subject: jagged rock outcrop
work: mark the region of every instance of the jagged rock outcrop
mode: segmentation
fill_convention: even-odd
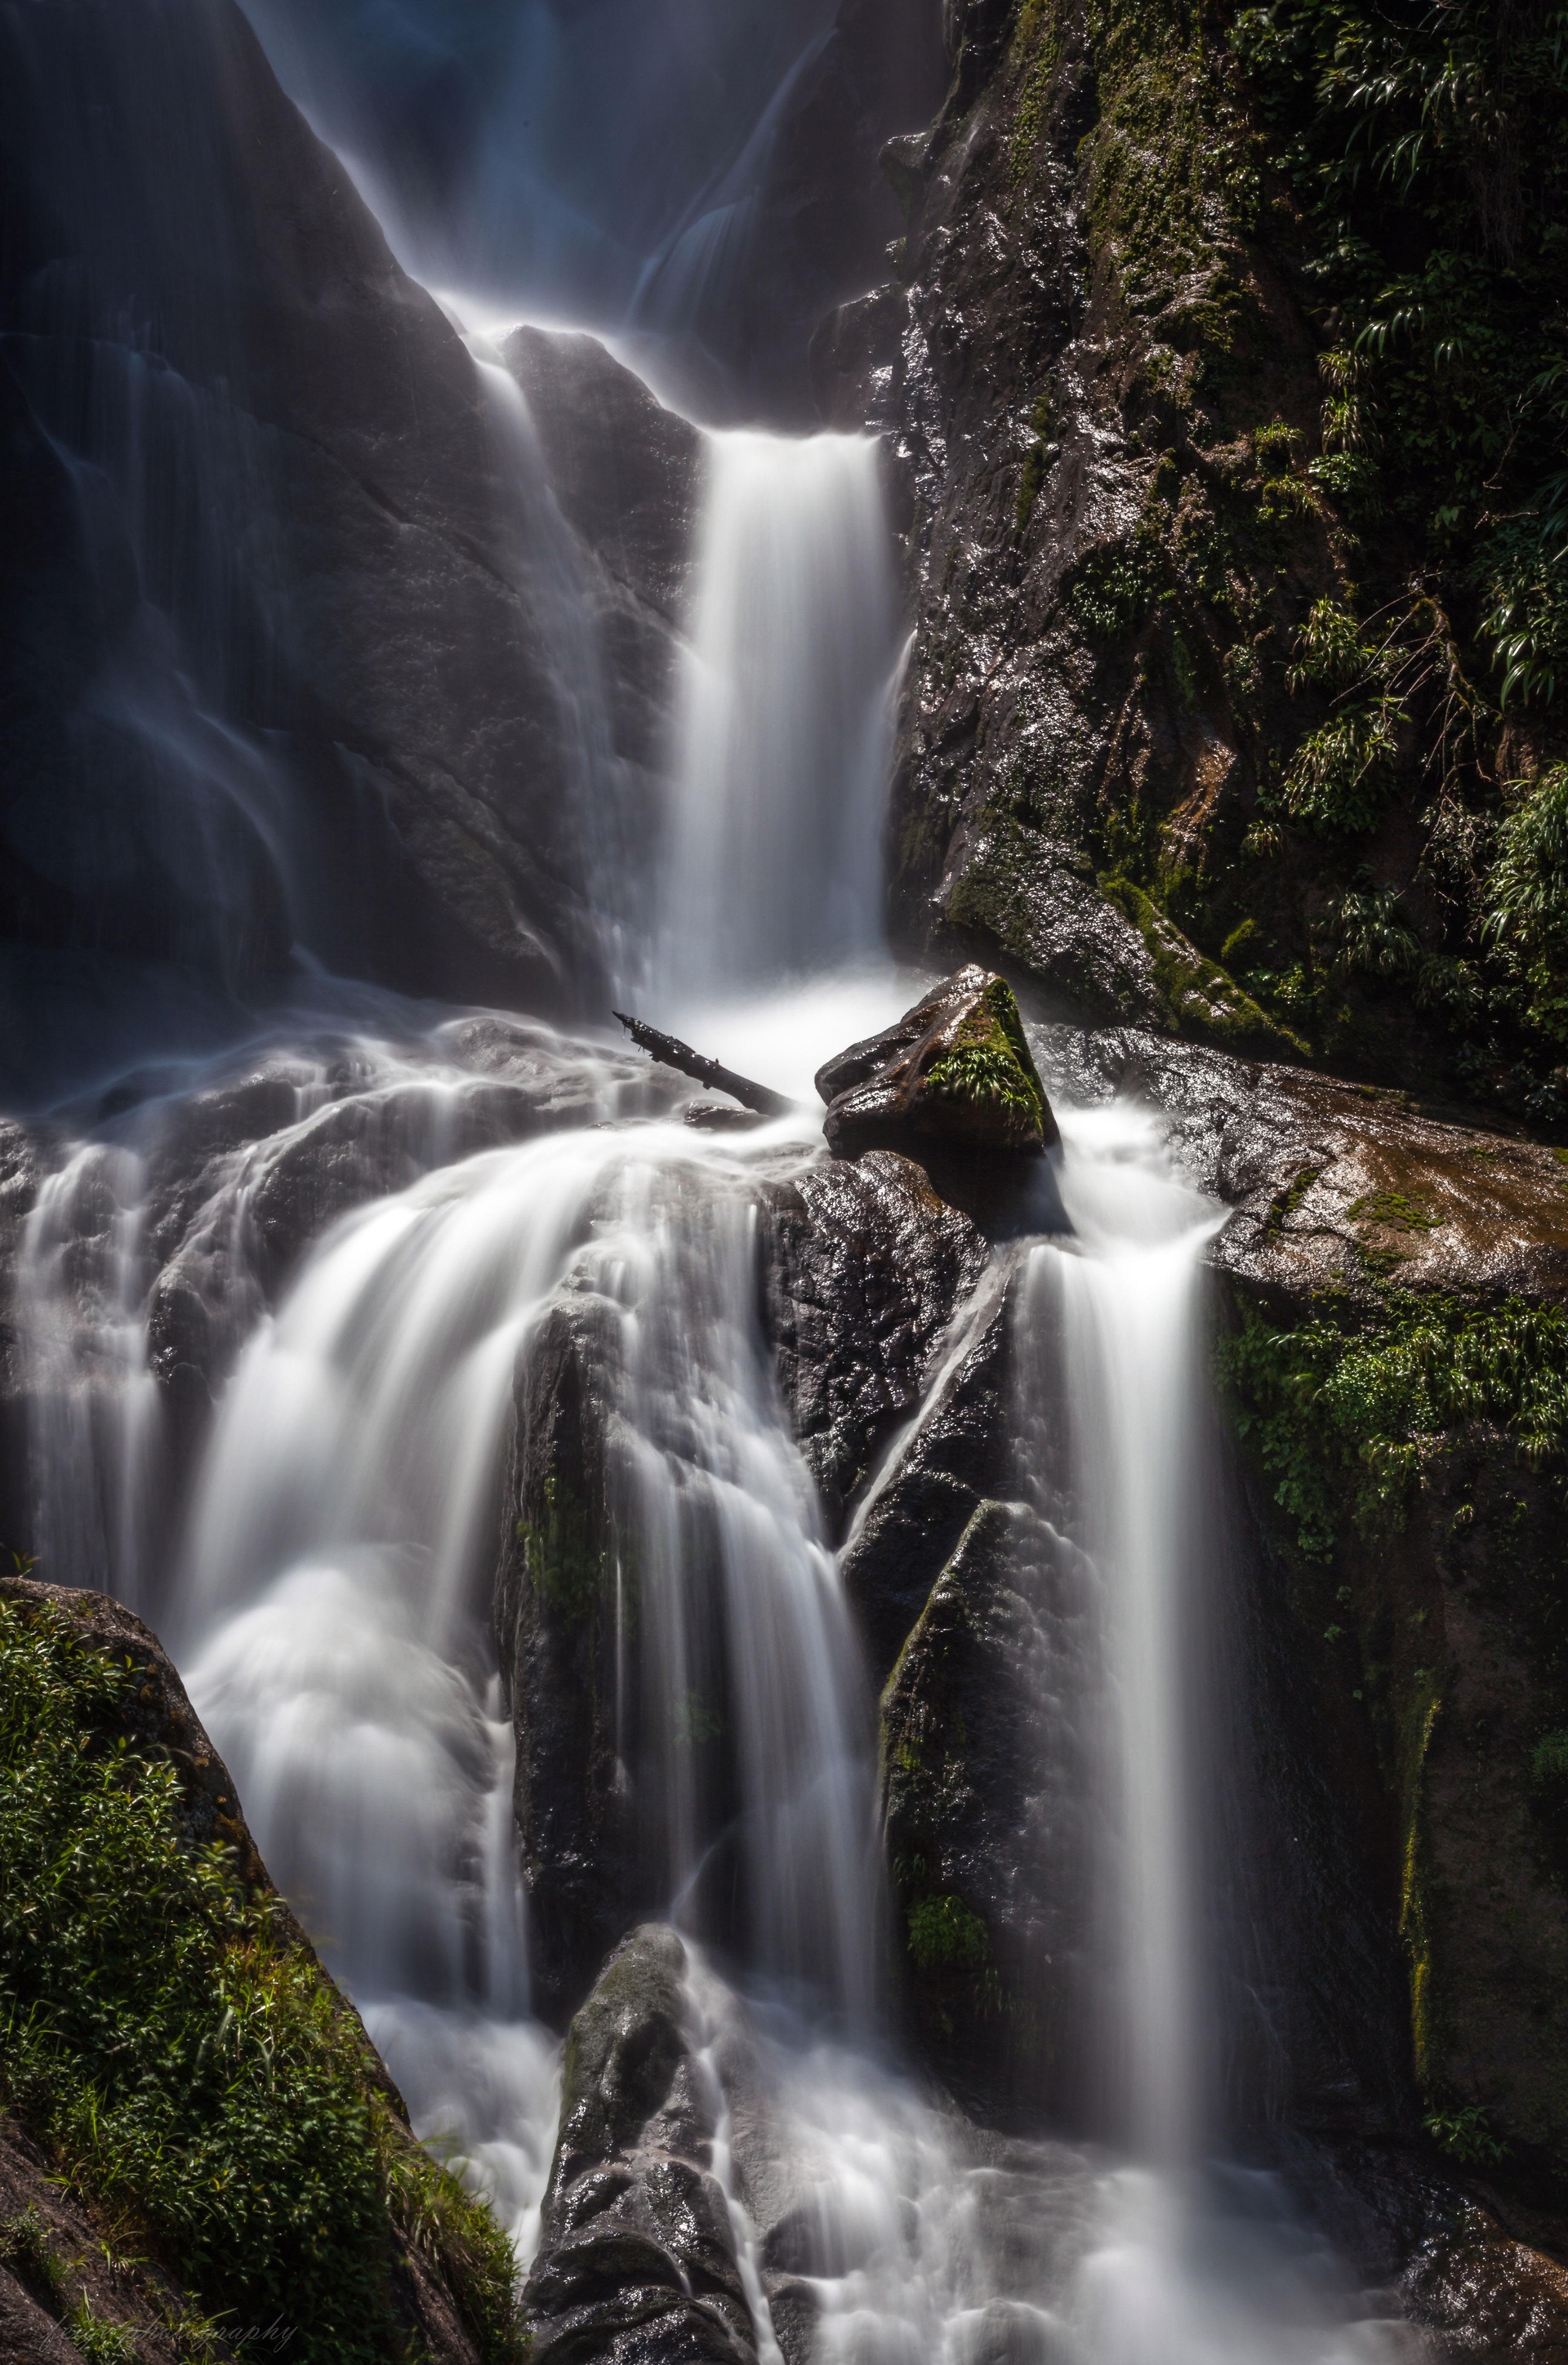
[[[987,1266],[986,1244],[969,1218],[939,1199],[919,1164],[889,1151],[874,1149],[855,1162],[834,1159],[809,1167],[794,1182],[770,1188],[762,1199],[767,1229],[763,1250],[771,1342],[791,1422],[835,1530],[870,1473],[879,1451],[920,1407],[946,1330]]]
[[[787,2365],[810,2365],[821,2295],[813,2281],[844,2273],[859,2229],[840,2225],[834,2200],[790,2153],[770,2059],[745,2008],[671,1928],[655,1923],[634,1929],[612,1952],[568,2031],[557,2146],[543,2202],[540,2244],[524,2292],[524,2315],[539,2359],[594,2356],[622,2361],[673,2358],[745,2365],[774,2339]]]
[[[618,1755],[618,1582],[613,1429],[622,1348],[614,1309],[599,1298],[570,1296],[551,1306],[520,1361],[494,1614],[503,1684],[518,1735],[516,1817],[533,1932],[535,1995],[545,2012],[562,2016],[584,1995],[599,1963],[633,1921],[656,1905],[659,1862],[638,1849],[639,1824],[630,1773]]]

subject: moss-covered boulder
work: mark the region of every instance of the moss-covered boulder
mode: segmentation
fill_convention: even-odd
[[[823,1066],[814,1081],[828,1107],[823,1131],[835,1155],[853,1156],[870,1148],[904,1148],[916,1156],[926,1143],[975,1151],[1036,1154],[1058,1140],[1056,1122],[1029,1050],[1012,990],[1002,977],[972,964],[957,972],[880,1034],[853,1045]]]
[[[414,2142],[399,2099],[353,2011],[322,1968],[258,1858],[231,1782],[155,1638],[106,1597],[0,1578],[0,2325],[6,2356],[59,2354],[51,2317],[89,2358],[225,2355],[222,2322],[263,2327],[303,2365],[388,2365],[416,2350],[450,2365],[498,2365],[520,2355],[511,2246],[487,2212]]]

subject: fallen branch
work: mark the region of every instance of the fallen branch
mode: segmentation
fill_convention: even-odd
[[[625,1014],[615,1011],[614,1015],[638,1045],[648,1052],[657,1063],[666,1065],[711,1088],[723,1092],[753,1112],[767,1117],[787,1115],[795,1105],[789,1098],[746,1078],[694,1051],[690,1047]]]

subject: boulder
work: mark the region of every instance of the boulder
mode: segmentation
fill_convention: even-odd
[[[699,2060],[686,1987],[687,1952],[674,1930],[644,1924],[618,1945],[571,2024],[566,2046],[559,2137],[543,2204],[540,2243],[522,2303],[535,2365],[571,2365],[588,2357],[620,2365],[756,2365],[757,2343],[726,2197],[712,2172],[712,2146],[721,2096],[717,2081]]]
[[[1092,2023],[1096,1967],[1090,1944],[1089,1870],[1082,1766],[1071,1767],[1072,1720],[1050,1714],[1084,1609],[1084,1561],[1026,1508],[992,1499],[978,1507],[917,1619],[882,1695],[881,1741],[886,1846],[903,1935],[905,1984],[922,2051],[961,2102],[992,2125],[1082,2124],[1092,2118],[1083,2051],[1071,2036]]]
[[[955,973],[883,1033],[851,1046],[823,1065],[814,1082],[828,1108],[823,1130],[834,1154],[852,1156],[872,1147],[899,1148],[925,1144],[973,1152],[1037,1153],[1058,1139],[1056,1123],[1027,1045],[1012,990],[1002,978],[973,964]]]
[[[172,1769],[177,1781],[174,1817],[180,1843],[193,1851],[227,1850],[249,1900],[264,1905],[274,1943],[283,1954],[304,1956],[355,2057],[356,2076],[382,2115],[387,2155],[390,2331],[445,2365],[479,2365],[481,2349],[447,2264],[430,2249],[423,2225],[401,2224],[392,2196],[403,2152],[428,2168],[413,2141],[403,2102],[350,2002],[321,1967],[291,1909],[274,1889],[252,1838],[233,1781],[200,1723],[174,1666],[151,1631],[108,1596],[0,1573],[0,1600],[29,1623],[42,1614],[69,1619],[88,1646],[128,1672],[128,1679],[112,1712],[112,1739],[124,1750],[129,1776],[138,1765]],[[76,2159],[67,2176],[17,2116],[0,2113],[0,2358],[64,2365],[85,2351],[95,2316],[106,2353],[133,2353],[148,2365],[173,2365],[190,2351],[189,2327],[209,2313],[167,2268],[129,2251],[123,2236],[128,2214],[139,2210],[136,2191],[120,2186],[110,2203],[97,2195],[86,2163]],[[82,2311],[88,2331],[69,2339],[60,2319],[66,2308]]]

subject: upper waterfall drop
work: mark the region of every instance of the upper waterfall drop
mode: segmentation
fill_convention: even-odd
[[[699,560],[696,612],[677,727],[676,792],[659,901],[655,958],[660,981],[678,992],[711,994],[843,964],[879,951],[881,940],[880,828],[891,733],[890,688],[898,650],[891,538],[882,495],[879,444],[868,437],[823,434],[798,441],[749,432],[713,436]]]

